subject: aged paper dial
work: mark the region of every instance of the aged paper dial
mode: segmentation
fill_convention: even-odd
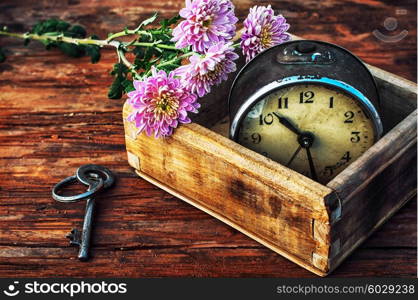
[[[240,125],[238,139],[239,143],[317,181],[325,184],[339,173],[368,149],[375,141],[375,131],[373,122],[367,115],[357,99],[339,90],[324,85],[308,84],[300,84],[274,91],[259,101],[246,115]]]

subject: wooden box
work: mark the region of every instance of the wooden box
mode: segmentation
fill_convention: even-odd
[[[201,99],[202,108],[192,124],[180,126],[171,137],[164,139],[155,139],[144,134],[137,136],[135,125],[125,120],[131,108],[125,104],[123,112],[128,159],[129,163],[141,177],[231,226],[269,248],[314,273],[324,277],[331,272],[358,246],[416,193],[416,133],[417,103],[416,84],[374,67],[369,66],[377,82],[381,97],[381,107],[385,136],[327,185],[322,185],[228,139],[227,96],[231,81],[225,83],[209,97]]]

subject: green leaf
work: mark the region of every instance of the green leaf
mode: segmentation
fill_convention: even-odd
[[[45,45],[45,49],[48,50],[50,50],[55,47],[59,47],[57,45],[57,43],[49,41],[39,41]]]
[[[177,53],[173,51],[165,51],[164,53],[163,51],[162,58],[167,61],[174,59],[177,55]]]
[[[62,32],[68,29],[71,25],[68,23],[64,21],[60,20],[58,20],[58,22],[56,26],[56,31]]]
[[[122,96],[124,90],[121,79],[117,76],[118,77],[115,77],[109,89],[108,94],[108,98],[113,99],[120,99]]]
[[[118,75],[120,76],[126,74],[129,70],[124,64],[120,63],[115,63],[117,64],[114,64],[113,68],[110,74],[113,75]]]
[[[177,15],[169,19],[163,19],[160,23],[163,29],[164,29],[172,25],[177,23],[180,19],[181,18],[180,15]]]
[[[139,28],[145,27],[146,26],[154,22],[156,19],[158,15],[158,14],[156,11],[151,17],[143,21],[142,22],[138,27]]]
[[[91,61],[93,64],[99,62],[100,58],[101,58],[100,47],[95,45],[89,45],[85,46],[85,52],[87,56],[90,56]]]
[[[6,60],[6,56],[3,50],[2,49],[1,47],[0,49],[0,63],[4,62]]]
[[[70,23],[57,19],[48,19],[37,23],[33,28],[31,32],[41,35],[48,36],[54,36],[63,35],[67,37],[78,38],[84,38],[88,35],[86,31],[81,25],[71,25]],[[40,42],[44,44],[47,50],[57,47],[65,54],[71,57],[81,57],[85,55],[89,56],[92,63],[96,63],[101,59],[100,47],[95,45],[79,45],[62,42],[58,42],[50,40],[41,40]],[[93,35],[90,39],[99,39],[99,36]],[[29,44],[29,39],[25,39],[25,45]]]
[[[73,44],[63,43],[59,43],[58,46],[62,52],[71,57],[77,58],[78,57],[82,57],[85,53],[83,47]]]
[[[66,22],[56,19],[47,19],[49,20],[40,21],[33,27],[32,32],[36,34],[42,34],[50,32],[54,32],[61,31],[57,29],[60,28],[64,28],[68,27]]]
[[[87,32],[86,31],[82,26],[78,25],[74,25],[69,31],[71,37],[78,38],[85,38],[87,36]]]
[[[170,65],[166,65],[159,68],[160,69],[166,71],[168,73],[174,70],[180,66],[177,64],[168,64]]]
[[[128,81],[130,81],[126,78],[126,74],[127,74],[129,70],[125,65],[121,63],[118,63],[113,66],[113,71],[112,69],[111,74],[115,76],[115,77],[109,89],[108,94],[108,98],[113,99],[120,99],[122,96],[125,90],[125,88],[124,84],[126,85],[128,84],[123,82]]]
[[[134,85],[133,87],[133,82],[131,80],[127,79],[126,79],[121,82],[123,83],[121,83],[124,88],[125,93],[127,93],[135,90]]]
[[[137,58],[143,58],[145,54],[145,49],[142,47],[135,47],[133,51],[133,52]]]

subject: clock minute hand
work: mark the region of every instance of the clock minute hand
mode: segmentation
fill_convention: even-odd
[[[286,127],[288,129],[293,132],[297,135],[300,135],[302,132],[295,126],[286,118],[279,115],[278,113],[274,112],[272,113],[278,118],[280,123]]]
[[[311,174],[311,178],[316,181],[318,180],[318,179],[315,168],[312,157],[309,146],[308,148],[306,148],[308,160],[310,168]]]

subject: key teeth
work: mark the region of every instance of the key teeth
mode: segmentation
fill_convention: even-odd
[[[81,232],[77,229],[73,228],[75,229],[70,230],[72,231],[67,235],[66,234],[66,238],[70,239],[70,245],[74,245],[79,246],[81,245]]]

